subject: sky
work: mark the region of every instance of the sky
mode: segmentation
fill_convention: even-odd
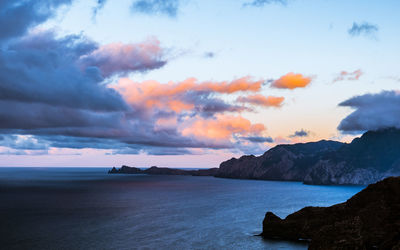
[[[347,142],[366,131],[392,127],[400,128],[400,76],[398,60],[400,56],[399,2],[394,0],[221,0],[217,1],[197,0],[6,0],[0,2],[0,166],[118,166],[124,164],[135,166],[188,167],[201,168],[218,167],[222,161],[245,154],[259,155],[275,145],[314,141],[325,139]]]

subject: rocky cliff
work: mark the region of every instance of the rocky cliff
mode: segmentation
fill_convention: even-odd
[[[372,184],[351,198],[347,202],[328,207],[306,207],[288,216],[283,220],[270,212],[267,212],[263,222],[263,231],[261,235],[265,238],[291,240],[306,240],[310,241],[309,249],[400,249],[400,177],[389,177],[375,184]]]
[[[309,184],[359,184],[363,185],[373,183],[389,176],[395,176],[400,175],[400,130],[396,129],[386,129],[384,130],[367,132],[360,137],[355,139],[349,144],[342,143],[334,141],[321,141],[317,142],[301,143],[289,145],[279,145],[269,150],[259,157],[251,156],[243,156],[239,159],[233,158],[222,163],[216,177],[273,180],[300,181]]]

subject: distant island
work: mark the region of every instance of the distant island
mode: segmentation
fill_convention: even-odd
[[[264,219],[262,237],[270,239],[297,240],[306,240],[310,242],[309,249],[400,249],[400,177],[389,177],[375,184],[372,184],[343,203],[328,207],[306,207],[282,219],[271,212],[267,212]]]
[[[159,175],[181,175],[202,176],[213,176],[217,174],[218,168],[205,169],[193,170],[187,170],[168,168],[162,168],[154,166],[151,167],[143,170],[139,168],[126,166],[125,165],[118,169],[114,167],[110,170],[107,172],[110,174],[138,174]]]
[[[234,158],[221,163],[219,168],[215,168],[200,170],[187,170],[153,167],[143,170],[122,165],[120,169],[113,168],[109,173],[143,174],[162,175],[178,175],[211,176],[227,178],[267,180],[292,181],[299,181],[306,184],[327,185],[349,184],[354,185],[366,185],[379,181],[386,177],[400,175],[400,129],[389,128],[376,131],[369,131],[363,134],[360,138],[356,138],[349,144],[335,141],[323,140],[317,142],[277,145],[260,156],[248,155],[243,156],[238,159]]]

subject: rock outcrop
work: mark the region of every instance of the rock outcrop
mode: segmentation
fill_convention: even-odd
[[[269,150],[262,155],[258,157],[252,155],[248,156],[243,156],[239,159],[233,158],[221,164],[216,177],[273,180],[296,181],[301,181],[307,184],[327,185],[338,184],[347,184],[366,185],[380,180],[389,176],[396,176],[400,175],[400,130],[396,129],[386,129],[377,131],[370,131],[355,139],[349,144],[332,141],[323,141],[285,145],[279,145]]]
[[[309,249],[400,249],[400,177],[389,177],[375,184],[372,184],[343,203],[328,207],[306,207],[282,219],[270,212],[266,213],[263,223],[263,228],[262,237],[270,239],[297,240],[310,240]]]

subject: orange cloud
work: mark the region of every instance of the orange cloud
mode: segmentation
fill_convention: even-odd
[[[253,124],[248,120],[241,116],[221,115],[217,115],[215,119],[207,119],[199,118],[194,121],[190,126],[182,130],[182,135],[187,136],[194,136],[201,139],[214,139],[218,140],[225,139],[230,139],[234,134],[238,134],[241,136],[245,136],[251,134],[258,135],[267,129],[265,127],[262,123]]]
[[[306,77],[301,74],[296,74],[291,72],[287,74],[274,81],[271,86],[276,88],[289,89],[301,88],[305,87],[312,81],[312,77]]]
[[[179,113],[186,110],[192,110],[196,106],[187,99],[181,97],[184,96],[182,95],[194,92],[213,92],[223,94],[230,94],[236,92],[242,92],[247,91],[256,92],[261,90],[263,80],[254,81],[249,77],[244,77],[232,81],[212,82],[200,82],[195,78],[189,78],[180,82],[170,82],[163,84],[157,81],[152,80],[141,82],[135,82],[127,78],[121,78],[116,86],[112,87],[120,93],[121,93],[127,102],[135,106],[143,106],[148,109],[155,108],[168,108],[174,112]]]
[[[252,95],[244,97],[238,97],[237,100],[239,102],[248,103],[252,104],[257,105],[268,107],[279,107],[281,106],[283,101],[284,101],[284,97],[278,97],[270,96],[266,97],[262,95],[258,94],[259,95]]]
[[[211,90],[215,92],[224,93],[232,93],[242,91],[248,91],[257,92],[261,89],[263,81],[264,80],[254,81],[249,77],[243,77],[230,82],[206,82],[199,84],[194,88],[201,91],[209,91]]]
[[[254,81],[249,77],[244,77],[232,81],[212,82],[200,82],[195,78],[189,78],[180,82],[170,82],[163,84],[152,80],[141,82],[142,83],[135,82],[127,78],[121,78],[117,86],[113,87],[124,95],[128,101],[132,101],[136,100],[139,94],[143,96],[161,97],[178,95],[190,91],[205,91],[223,93],[228,94],[243,91],[249,91],[256,92],[261,90],[263,80]]]

